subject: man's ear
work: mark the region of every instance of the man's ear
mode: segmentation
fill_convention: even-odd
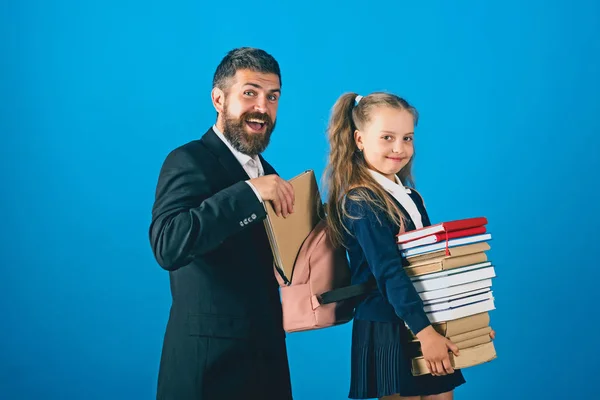
[[[217,113],[222,114],[224,109],[225,93],[220,88],[216,87],[212,89],[211,94],[212,102],[214,107],[217,112]]]

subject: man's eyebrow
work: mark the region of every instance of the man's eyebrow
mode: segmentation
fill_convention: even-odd
[[[243,84],[245,85],[243,86],[250,86],[254,87],[258,89],[262,89],[263,87],[260,85],[256,83],[252,82],[247,82]],[[279,88],[275,89],[270,90],[271,93],[277,92],[281,92],[281,89]]]

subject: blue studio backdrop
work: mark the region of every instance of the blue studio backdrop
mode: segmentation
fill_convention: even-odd
[[[434,222],[470,216],[486,215],[493,238],[489,254],[498,274],[493,286],[497,309],[491,313],[499,358],[490,363],[464,371],[468,383],[457,390],[457,399],[529,399],[590,398],[596,393],[593,382],[598,373],[596,293],[600,275],[594,251],[600,222],[598,186],[600,137],[600,3],[593,1],[428,1],[424,2],[308,1],[292,3],[111,0],[101,2],[58,0],[53,2],[5,0],[0,4],[0,154],[2,197],[0,307],[0,399],[153,399],[161,347],[170,305],[168,272],[161,270],[151,254],[148,233],[155,186],[161,164],[170,149],[200,137],[215,120],[210,94],[213,71],[228,50],[242,46],[262,47],[276,57],[282,68],[283,90],[275,133],[265,156],[286,179],[308,168],[322,175],[328,150],[324,132],[332,104],[344,92],[392,91],[412,101],[422,116],[416,132],[416,181]],[[287,335],[295,399],[347,399],[351,324],[325,330]]]

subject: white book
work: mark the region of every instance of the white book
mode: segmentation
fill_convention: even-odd
[[[490,279],[496,276],[494,268],[492,265],[486,267],[474,269],[464,270],[457,272],[458,269],[451,273],[430,279],[416,280],[412,282],[418,293],[419,292],[423,292],[437,290],[479,281],[485,279]]]
[[[431,305],[435,304],[451,302],[457,300],[470,297],[481,294],[486,293],[491,291],[490,286],[485,288],[477,289],[463,293],[431,300],[424,301],[423,304],[426,305]]]
[[[398,246],[400,250],[404,250],[436,243],[440,243],[445,242],[446,239],[438,237],[439,233],[423,237],[422,238],[403,243],[399,243]],[[468,235],[463,238],[471,237],[476,235]],[[480,234],[485,234],[484,232]]]
[[[487,291],[474,294],[469,296],[465,296],[434,303],[429,304],[424,306],[425,312],[429,312],[442,311],[452,309],[483,301],[492,298],[492,292],[488,290]]]
[[[426,313],[431,323],[445,322],[454,320],[477,314],[490,311],[495,309],[494,300],[490,292],[490,298],[482,301],[458,307],[445,310]]]
[[[446,248],[446,241],[442,241],[444,242],[440,242],[428,245],[411,248],[406,250],[402,251],[402,256],[407,257],[428,253],[430,252],[442,250]],[[474,243],[482,242],[491,240],[492,238],[491,234],[487,233],[489,234],[484,234],[452,239],[448,240],[448,247],[454,247],[466,245]]]
[[[441,242],[445,240],[438,240],[438,239],[437,235],[431,235],[425,237],[408,242],[404,243],[399,243],[398,246],[400,250],[404,250],[412,248],[426,245]]]
[[[487,261],[485,262],[479,263],[461,267],[446,270],[438,271],[432,273],[410,277],[411,281],[419,281],[438,278],[462,273],[487,267],[492,266],[491,262]]]
[[[419,295],[423,301],[429,301],[448,297],[481,289],[491,288],[492,284],[492,279],[484,279],[477,281],[436,290],[421,292]]]

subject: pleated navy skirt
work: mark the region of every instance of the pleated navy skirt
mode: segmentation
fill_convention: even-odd
[[[407,329],[403,323],[384,322],[361,320],[354,320],[352,336],[351,379],[349,398],[354,399],[362,399],[377,398],[389,395],[398,394],[402,396],[423,396],[444,393],[452,390],[465,382],[461,371],[457,370],[452,374],[441,376],[424,375],[415,377],[411,372],[411,353],[408,345],[409,341]]]

